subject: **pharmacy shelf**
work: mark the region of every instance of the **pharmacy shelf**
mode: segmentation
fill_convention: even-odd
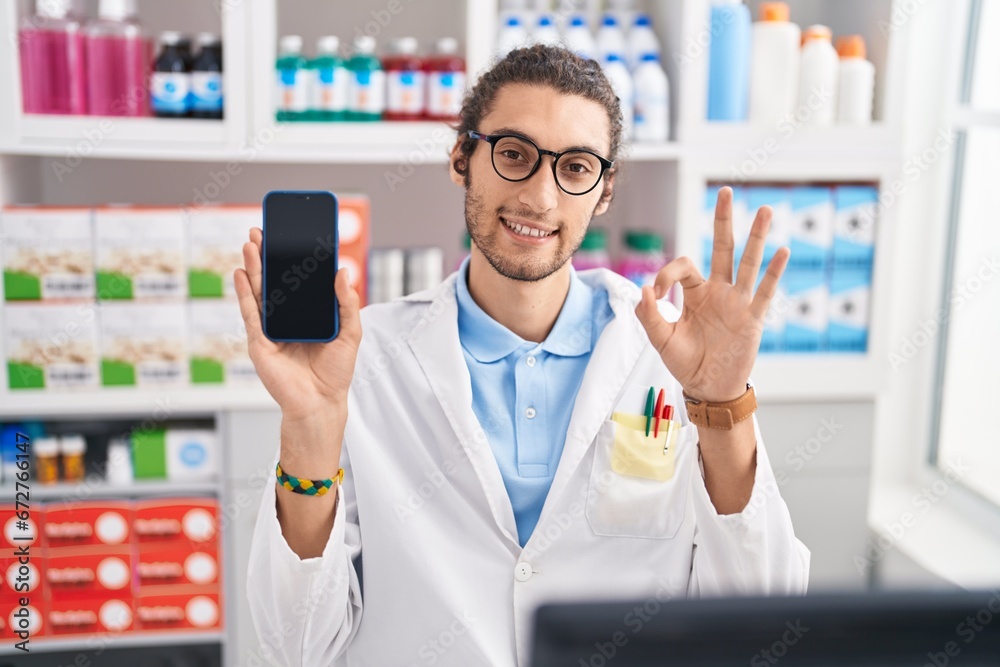
[[[84,636],[42,637],[31,639],[29,644],[31,652],[79,651],[83,653],[100,650],[149,647],[154,646],[180,646],[202,644],[225,644],[226,633],[219,631],[185,632],[163,632],[142,632],[119,634],[93,634]],[[0,645],[0,655],[24,655],[21,651],[14,648],[13,644],[5,643]]]
[[[112,485],[102,480],[95,483],[61,483],[43,485],[32,479],[29,483],[31,501],[74,500],[86,500],[96,498],[137,498],[166,496],[207,495],[219,495],[219,481],[201,482],[135,481],[126,485]],[[0,488],[0,497],[13,499],[17,486],[12,484],[2,484]]]
[[[23,390],[0,392],[0,420],[43,419],[55,417],[71,417],[126,416],[147,417],[151,415],[164,420],[182,416],[201,415],[230,410],[279,410],[278,406],[261,384],[238,388],[220,387],[180,387],[169,389],[105,388],[83,391]]]
[[[865,354],[802,353],[798,354],[759,354],[751,378],[758,391],[758,398],[761,403],[780,402],[814,402],[852,400],[873,400],[881,390],[885,374],[871,353]]]

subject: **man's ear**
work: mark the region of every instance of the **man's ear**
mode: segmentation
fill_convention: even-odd
[[[466,174],[468,173],[469,161],[467,157],[462,153],[461,148],[462,140],[458,139],[451,150],[449,158],[449,175],[454,184],[465,187],[466,181]]]
[[[608,209],[613,197],[613,192],[616,170],[609,170],[604,177],[604,184],[601,196],[595,209],[593,215],[598,216],[604,214]]]

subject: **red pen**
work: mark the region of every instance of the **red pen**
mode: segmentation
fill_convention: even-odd
[[[664,400],[664,390],[660,388],[656,401],[654,411],[653,413],[655,417],[654,428],[654,438],[658,436],[658,429],[661,418],[661,413]]]

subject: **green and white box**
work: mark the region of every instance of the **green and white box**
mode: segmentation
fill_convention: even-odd
[[[96,289],[99,300],[116,299],[132,300],[167,297],[185,298],[187,294],[185,254],[185,228],[182,210],[178,208],[123,206],[111,206],[96,209],[94,213],[94,229],[96,256]]]
[[[6,206],[0,214],[0,242],[4,272],[4,293],[6,301],[72,299],[94,299],[95,289],[93,251],[92,212],[89,208],[68,207]]]
[[[260,206],[244,205],[205,205],[186,209],[187,231],[189,254],[188,283],[189,296],[195,298],[234,297],[233,272],[243,266],[242,247],[249,239],[249,231],[253,227],[262,225],[262,210]]]
[[[125,303],[108,301],[100,305],[101,377],[103,386],[141,386],[185,385],[188,381],[188,361],[186,341],[186,303]]]
[[[257,382],[256,372],[248,353],[246,330],[237,300],[230,299],[196,299],[189,302],[188,307],[189,348],[191,353],[190,376],[193,384],[213,384],[226,383],[235,384]]]
[[[91,388],[98,386],[98,330],[93,303],[61,304],[30,304],[10,303],[5,308],[5,331],[8,387],[13,390],[24,389],[58,389]]]

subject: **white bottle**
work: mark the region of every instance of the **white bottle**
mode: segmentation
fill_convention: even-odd
[[[662,52],[660,42],[653,29],[651,17],[647,14],[637,14],[628,35],[627,63],[630,69],[634,70],[640,63],[646,53],[652,53],[660,56]]]
[[[516,16],[509,16],[501,28],[498,38],[497,49],[499,58],[505,57],[510,51],[527,45],[529,38],[528,34],[520,18]]]
[[[623,120],[623,129],[622,136],[623,140],[629,140],[633,137],[634,115],[634,89],[632,77],[620,53],[609,53],[603,60],[604,71],[610,82],[615,93],[619,99]]]
[[[598,55],[600,62],[604,63],[609,55],[614,54],[624,57],[626,50],[625,37],[616,18],[610,14],[605,14],[600,27],[597,32],[596,42]]]
[[[509,18],[514,17],[518,19],[522,25],[527,25],[527,20],[529,13],[526,0],[501,0],[500,4],[499,25],[504,26]]]
[[[596,43],[584,17],[581,15],[574,15],[569,20],[564,36],[564,42],[567,48],[583,58],[592,59],[597,59],[597,54]]]
[[[635,17],[635,0],[607,0],[607,13],[615,18],[619,26],[631,26]]]
[[[531,36],[532,43],[554,46],[560,45],[562,41],[561,37],[551,15],[542,13],[539,17]]]
[[[666,142],[669,137],[669,82],[658,55],[650,52],[644,55],[633,73],[633,81],[635,92],[634,123],[634,137],[637,142]]]
[[[310,98],[309,109],[320,119],[326,120],[325,116],[345,114],[349,106],[350,83],[350,74],[339,57],[339,38],[335,36],[324,36],[317,39],[316,52],[316,59],[333,57],[335,64],[331,71],[315,67],[311,69],[310,92]]]
[[[833,124],[836,116],[839,67],[839,57],[831,42],[832,35],[828,26],[814,25],[806,29],[801,53],[800,76],[797,117],[803,120],[804,124],[822,126]]]
[[[799,82],[801,31],[798,25],[790,22],[788,4],[781,2],[761,3],[761,19],[753,24],[752,35],[751,77],[749,103],[749,120],[753,123],[776,124],[784,115],[795,112]]]
[[[838,51],[840,58],[840,78],[838,96],[838,123],[848,125],[871,125],[875,82],[875,65],[866,59],[866,47],[863,37],[859,35],[851,35],[838,39]]]

